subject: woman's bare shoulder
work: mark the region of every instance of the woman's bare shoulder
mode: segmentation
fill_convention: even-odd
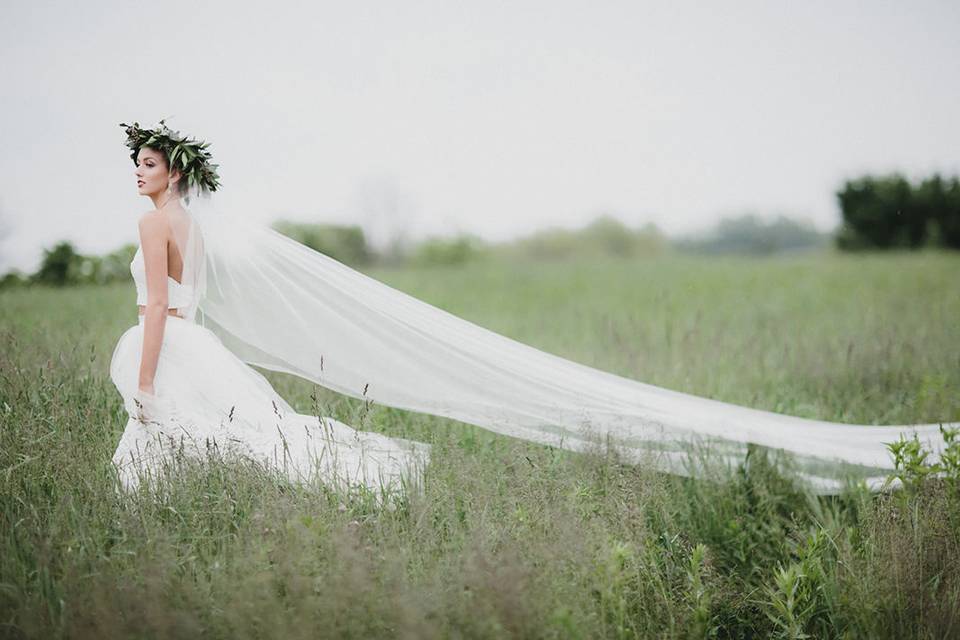
[[[159,218],[163,216],[163,211],[156,209],[152,209],[142,213],[139,219],[140,221],[149,220],[155,218]]]
[[[167,224],[162,211],[155,209],[146,212],[141,215],[138,224],[141,233],[147,233],[152,235],[166,232]]]

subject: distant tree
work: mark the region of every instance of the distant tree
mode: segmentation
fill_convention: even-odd
[[[45,249],[41,265],[37,272],[32,275],[31,280],[38,283],[56,286],[62,286],[75,283],[80,272],[82,258],[74,249],[70,242],[62,242],[50,249]]]
[[[956,177],[945,181],[938,173],[921,183],[912,193],[914,207],[919,215],[926,221],[928,242],[931,246],[939,246],[956,249],[960,249],[960,180]]]
[[[44,250],[44,256],[38,271],[28,276],[14,270],[0,277],[0,288],[7,288],[35,283],[44,285],[63,286],[86,284],[96,284],[101,285],[130,279],[130,263],[136,250],[136,244],[127,244],[112,252],[102,256],[78,254],[70,242],[61,242],[52,248]]]
[[[471,235],[462,235],[454,238],[430,238],[417,245],[411,254],[411,263],[422,266],[451,266],[463,264],[478,259],[483,254],[485,245],[478,237]]]
[[[14,269],[0,277],[0,290],[9,289],[23,286],[29,283],[29,278],[23,274],[18,270]]]
[[[378,261],[385,261],[397,264],[402,263],[414,243],[410,231],[417,226],[418,214],[415,199],[389,175],[383,174],[367,176],[361,180],[356,193],[357,222],[366,230],[368,244],[371,248],[371,253],[376,253]]]
[[[960,178],[954,177],[948,181],[941,181],[943,192],[942,208],[939,218],[939,233],[944,246],[954,249],[960,249]]]
[[[582,241],[595,246],[601,253],[621,257],[628,257],[635,254],[636,244],[636,238],[634,232],[618,219],[609,215],[603,215],[592,222],[581,231]]]
[[[567,229],[553,228],[535,232],[514,242],[511,247],[515,253],[531,258],[542,260],[552,260],[570,258],[584,248],[579,244],[577,232]]]
[[[955,177],[946,181],[938,173],[914,186],[899,174],[878,177],[868,176],[846,182],[837,194],[844,222],[835,240],[840,249],[901,248],[919,248],[925,246],[940,246],[960,249],[960,181]]]
[[[913,204],[910,183],[899,174],[878,177],[868,176],[846,182],[837,195],[844,223],[837,238],[837,244],[842,249],[913,247],[922,246],[926,235],[926,222],[921,212]]]
[[[639,230],[630,228],[613,216],[604,215],[597,218],[583,228],[574,230],[557,228],[538,231],[514,241],[501,248],[506,253],[530,258],[552,260],[580,257],[612,256],[619,257],[636,257],[656,255],[666,250],[667,242],[660,230],[654,224],[648,224]]]
[[[96,267],[90,275],[90,281],[99,284],[107,284],[113,282],[124,281],[130,278],[130,264],[137,250],[137,244],[126,244],[118,249],[101,257],[97,258]]]
[[[818,231],[807,221],[798,221],[782,215],[772,220],[766,221],[753,214],[721,219],[714,228],[706,232],[678,239],[674,242],[678,249],[695,253],[765,255],[783,251],[821,247],[828,243],[828,235]]]
[[[371,261],[372,257],[362,228],[358,226],[343,226],[324,224],[304,223],[281,220],[274,223],[272,227],[280,233],[332,258],[346,264],[355,266],[367,264]]]

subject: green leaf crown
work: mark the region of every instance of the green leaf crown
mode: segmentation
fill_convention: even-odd
[[[211,143],[188,138],[167,127],[164,120],[160,120],[156,129],[143,129],[136,121],[132,125],[121,123],[127,134],[126,146],[132,150],[131,157],[135,164],[140,148],[146,146],[155,149],[165,154],[170,168],[179,170],[186,179],[188,188],[195,187],[204,192],[214,192],[220,185],[217,170],[218,165],[211,162],[212,156],[207,149]]]

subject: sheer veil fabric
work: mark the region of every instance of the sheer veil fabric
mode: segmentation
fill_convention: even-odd
[[[938,424],[882,426],[843,424],[800,418],[726,403],[665,389],[591,368],[533,348],[490,331],[394,289],[265,227],[217,212],[208,199],[195,199],[189,207],[201,233],[184,236],[184,256],[205,262],[193,272],[198,302],[194,317],[242,362],[293,374],[340,393],[397,408],[451,418],[509,436],[577,451],[594,450],[600,442],[614,445],[629,461],[686,476],[702,472],[689,464],[688,446],[706,444],[726,461],[742,460],[750,444],[791,452],[800,472],[821,494],[839,491],[846,479],[865,480],[871,486],[880,486],[893,464],[886,444],[915,434],[937,457],[944,445]]]
[[[330,417],[299,414],[273,389],[265,378],[227,349],[214,333],[195,322],[205,292],[208,267],[205,234],[190,211],[171,208],[164,213],[183,265],[180,278],[168,277],[169,303],[180,316],[167,316],[154,382],[155,394],[141,393],[138,383],[144,332],[144,319],[123,333],[114,350],[109,371],[130,416],[113,457],[123,489],[137,489],[143,476],[158,477],[166,472],[178,454],[203,458],[208,453],[248,459],[281,472],[294,482],[319,482],[332,487],[353,490],[360,486],[370,490],[378,503],[422,488],[422,473],[429,461],[430,445],[357,430]],[[147,303],[146,280],[142,253],[139,249],[130,266],[141,304]],[[257,314],[257,304],[247,299],[248,308],[236,307],[241,314]]]

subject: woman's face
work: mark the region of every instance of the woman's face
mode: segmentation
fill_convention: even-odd
[[[137,166],[135,172],[137,178],[138,190],[139,195],[153,196],[165,191],[170,183],[167,161],[163,153],[148,147],[141,147],[137,156]]]

